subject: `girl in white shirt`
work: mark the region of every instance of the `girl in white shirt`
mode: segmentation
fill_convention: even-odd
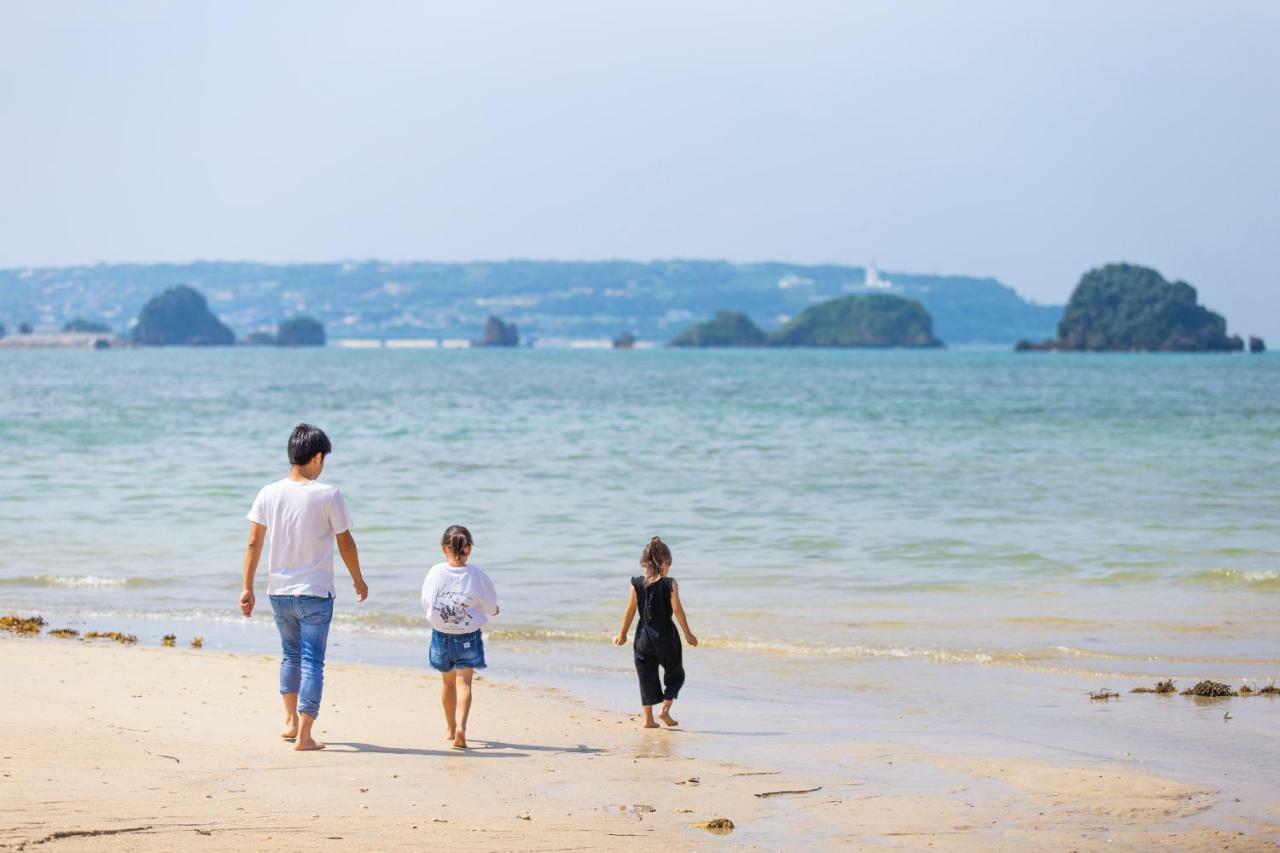
[[[454,525],[445,530],[440,548],[447,561],[432,566],[424,581],[421,602],[432,628],[429,659],[431,666],[442,674],[442,703],[447,725],[447,737],[457,749],[467,749],[465,734],[472,698],[471,687],[474,670],[486,668],[481,627],[500,612],[495,589],[489,577],[477,567],[467,562],[473,546],[472,535],[465,526]]]

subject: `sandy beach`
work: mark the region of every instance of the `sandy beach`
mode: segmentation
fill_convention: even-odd
[[[642,731],[634,715],[595,709],[563,692],[485,678],[479,682],[466,753],[446,747],[435,679],[420,670],[331,663],[317,733],[329,746],[323,753],[296,753],[276,735],[279,725],[275,657],[6,636],[0,639],[0,676],[9,687],[0,710],[0,847],[7,849],[420,849],[429,845],[481,850],[670,849],[824,849],[886,846],[913,849],[1092,849],[1160,846],[1183,849],[1268,849],[1280,834],[1280,810],[1270,822],[1221,815],[1215,789],[1166,779],[1115,762],[1057,764],[1020,758],[933,751],[908,744],[833,741],[823,772],[805,775],[706,757],[702,745],[721,734],[690,729]],[[698,825],[720,817],[734,821],[732,834],[715,836]],[[820,720],[796,719],[796,726],[821,726]]]

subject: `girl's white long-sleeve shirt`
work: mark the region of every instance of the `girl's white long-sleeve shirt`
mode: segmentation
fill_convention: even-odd
[[[435,630],[450,634],[461,634],[473,632],[488,623],[489,617],[498,614],[497,592],[491,580],[479,567],[469,564],[457,568],[443,561],[433,566],[426,575],[422,590],[421,602],[428,621]]]

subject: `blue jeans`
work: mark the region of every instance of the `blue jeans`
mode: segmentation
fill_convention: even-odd
[[[329,597],[281,595],[271,595],[270,599],[274,616],[282,642],[282,657],[280,671],[280,694],[298,693],[298,711],[313,718],[317,717],[323,688],[324,665],[328,634],[333,612],[333,600]]]
[[[446,673],[456,668],[482,669],[486,667],[482,634],[482,630],[461,634],[445,634],[433,628],[429,652],[429,663],[435,670]]]

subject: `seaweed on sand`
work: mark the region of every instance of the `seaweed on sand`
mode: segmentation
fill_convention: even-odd
[[[197,636],[193,637],[190,644],[192,648],[196,648],[198,649],[203,647],[203,636]]]
[[[105,639],[109,639],[122,644],[134,644],[138,641],[136,635],[128,634],[123,634],[117,631],[106,632],[90,631],[84,635],[84,640]]]
[[[1280,695],[1280,688],[1275,683],[1273,678],[1267,685],[1261,688],[1257,688],[1247,684],[1241,686],[1239,693],[1242,696],[1257,695],[1266,695],[1271,696]]]
[[[1120,694],[1105,687],[1098,691],[1091,691],[1088,693],[1090,700],[1109,700],[1113,698],[1118,698]]]
[[[1173,678],[1157,682],[1154,688],[1150,687],[1138,687],[1131,690],[1131,693],[1171,694],[1176,692]]]
[[[176,644],[176,635],[170,634],[165,634],[162,639],[162,645],[165,647],[174,647]]]
[[[1200,682],[1193,687],[1186,690],[1182,691],[1182,695],[1189,695],[1207,697],[1228,697],[1237,695],[1236,691],[1226,684],[1209,680],[1205,680]]]
[[[705,830],[714,834],[723,835],[731,833],[734,828],[734,824],[730,819],[724,818],[716,818],[697,824],[697,827]]]
[[[0,618],[0,630],[8,631],[23,636],[33,636],[39,634],[46,622],[41,616],[27,617],[5,616]]]
[[[61,628],[48,631],[48,635],[54,637],[66,639],[72,639],[80,636],[80,632],[77,630],[69,628]]]

